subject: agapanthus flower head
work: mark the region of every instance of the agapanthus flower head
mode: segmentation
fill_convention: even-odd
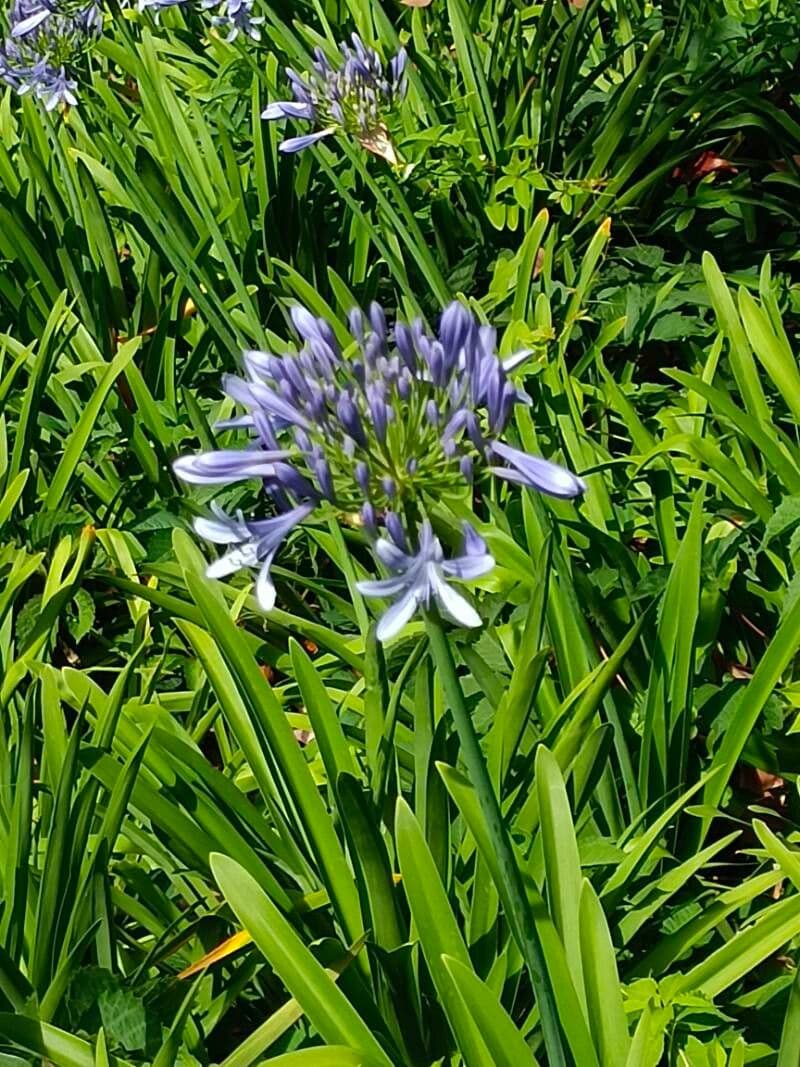
[[[264,20],[253,15],[254,0],[198,0],[196,6],[203,11],[214,10],[211,20],[212,25],[220,31],[222,38],[228,42],[234,40],[241,32],[257,42],[261,37],[260,27]],[[195,7],[194,0],[138,0],[139,11],[150,11],[157,21],[161,12],[173,7]]]
[[[383,308],[374,303],[366,315],[358,308],[349,315],[349,342],[339,344],[345,333],[301,306],[291,309],[291,320],[302,345],[282,355],[257,351],[243,353],[244,376],[225,375],[222,388],[245,412],[221,423],[221,428],[249,431],[251,446],[178,458],[173,469],[184,481],[211,486],[259,478],[279,515],[289,516],[287,530],[319,508],[335,514],[360,514],[362,527],[373,541],[377,558],[394,573],[391,578],[363,585],[365,595],[398,598],[378,633],[390,637],[417,608],[438,605],[442,612],[464,625],[475,625],[477,616],[462,597],[446,587],[447,578],[471,579],[488,572],[491,559],[481,538],[467,526],[462,555],[448,561],[429,519],[436,501],[471,497],[473,482],[485,472],[557,497],[572,498],[584,491],[584,483],[565,468],[515,448],[502,439],[515,406],[530,400],[509,376],[528,353],[520,353],[505,362],[497,355],[495,330],[480,323],[464,305],[454,301],[442,314],[438,331],[430,331],[421,320],[389,326]],[[230,520],[228,545],[253,543],[255,523]],[[233,555],[248,566],[275,553],[273,541],[268,552]]]
[[[99,35],[102,28],[102,14],[98,3],[72,0],[15,0],[10,12],[8,37],[0,47],[0,79],[20,94],[31,93],[43,101],[47,111],[63,105],[75,106],[77,85],[69,69]]]
[[[386,117],[396,102],[403,99],[407,90],[406,70],[407,54],[402,48],[386,66],[376,51],[366,45],[355,32],[351,37],[352,45],[340,44],[341,57],[333,64],[321,49],[317,48],[312,68],[303,79],[292,69],[286,69],[293,95],[293,100],[274,102],[267,107],[262,116],[265,120],[300,119],[310,121],[315,128],[313,132],[283,141],[279,148],[284,152],[297,152],[330,135],[340,131],[355,138],[364,147],[396,166],[399,160],[388,131]]]
[[[233,40],[241,33],[256,41],[261,40],[261,32],[260,27],[264,19],[253,15],[254,0],[224,0],[220,3],[216,0],[210,0],[203,6],[210,7],[217,7],[217,12],[212,18],[212,24],[222,32],[225,40],[229,42]]]

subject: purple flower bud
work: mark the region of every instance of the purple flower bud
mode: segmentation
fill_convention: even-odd
[[[388,332],[386,317],[382,307],[374,300],[369,307],[369,316],[373,331],[385,342]]]
[[[299,399],[297,390],[294,384],[287,378],[284,379],[278,383],[278,389],[281,396],[290,404],[294,406],[299,406]]]
[[[246,372],[253,380],[257,381],[265,377],[275,377],[273,366],[274,356],[268,353],[253,350],[249,350],[244,352],[242,357],[244,366]],[[278,359],[277,364],[280,369],[280,362]]]
[[[361,517],[363,525],[373,538],[377,535],[377,518],[375,510],[373,506],[370,502],[366,502],[362,507],[361,512]]]
[[[381,354],[385,349],[385,341],[381,336],[373,332],[367,339],[363,346],[363,351],[367,367],[373,369],[376,365],[377,361]]]
[[[455,438],[465,427],[469,414],[467,408],[460,408],[452,414],[445,427],[441,435],[443,444]]]
[[[407,368],[413,373],[417,368],[417,356],[411,331],[405,324],[397,323],[394,329],[394,342],[397,349]]]
[[[494,426],[497,422],[501,413],[501,404],[503,389],[503,383],[499,368],[499,364],[495,362],[487,373],[485,389],[485,401],[490,423]]]
[[[366,439],[358,412],[352,399],[348,393],[342,392],[339,397],[337,405],[337,413],[342,425],[349,435],[362,447],[366,445]]]
[[[451,438],[442,441],[443,452],[448,459],[452,459],[456,455],[458,448],[457,443]]]
[[[407,460],[406,464],[406,468],[407,472],[411,475],[415,474],[418,468],[418,459],[412,457]]]
[[[463,455],[460,459],[459,464],[460,472],[463,478],[470,484],[472,484],[474,475],[473,464],[472,458],[468,455]]]
[[[283,361],[287,369],[291,365],[294,374],[299,374],[301,378],[318,377],[318,368],[310,347],[310,342],[307,342],[303,349],[297,355],[291,356],[286,356]],[[291,377],[290,373],[285,373],[284,377]]]
[[[364,338],[364,318],[363,313],[360,308],[354,307],[348,314],[348,320],[350,332],[357,341],[362,342]]]
[[[402,400],[408,400],[411,392],[411,382],[406,369],[398,379],[396,388],[399,395]]]
[[[330,501],[334,501],[334,490],[333,481],[329,464],[324,457],[320,456],[313,460],[313,470],[317,480],[321,494],[325,498]]]
[[[473,411],[467,412],[466,425],[467,434],[477,450],[481,453],[484,451],[486,444],[484,437],[481,433],[477,417]]]
[[[434,427],[439,425],[440,418],[440,414],[438,406],[432,398],[426,402],[425,413],[426,419],[429,424]]]
[[[358,485],[364,495],[367,496],[369,491],[370,477],[369,469],[366,463],[362,461],[357,461],[355,468],[355,478]]]
[[[266,452],[259,449],[239,450],[222,450],[181,457],[174,461],[173,470],[178,477],[187,482],[200,485],[228,484],[238,481],[253,478],[263,478],[273,476],[280,466],[285,466],[279,461],[289,456],[288,452]]]
[[[381,485],[385,494],[389,499],[393,499],[396,493],[396,484],[393,478],[385,475],[381,480]]]
[[[447,351],[453,354],[454,358],[458,356],[475,324],[474,317],[462,303],[453,300],[444,311],[440,321],[439,336],[442,344]]]
[[[396,90],[399,86],[404,74],[407,62],[407,51],[402,47],[390,63],[390,73],[392,81],[392,87]]]
[[[268,105],[261,115],[262,119],[266,121],[274,121],[288,118],[313,120],[315,116],[314,109],[310,102],[304,101],[277,101]]]
[[[432,381],[437,385],[442,385],[444,378],[444,355],[442,347],[438,341],[435,341],[428,346],[427,359],[428,364]]]
[[[315,143],[328,136],[333,132],[332,127],[312,133],[284,140],[279,146],[279,151],[284,154],[293,154],[302,151]]]
[[[315,339],[320,337],[318,324],[316,318],[304,307],[297,305],[290,308],[290,316],[297,334],[304,340],[308,340]]]
[[[312,485],[304,475],[287,463],[275,463],[274,468],[274,476],[278,483],[286,490],[301,499],[315,500],[318,495]]]
[[[500,432],[504,428],[508,421],[515,405],[519,400],[519,393],[512,383],[506,381],[503,388],[503,392],[500,405],[500,409],[498,418],[493,426],[494,432]]]
[[[368,387],[367,396],[367,400],[374,430],[378,439],[381,443],[385,442],[387,429],[388,417],[387,406],[383,398],[381,389],[376,386]]]
[[[296,444],[299,449],[304,452],[309,452],[311,449],[311,443],[308,435],[302,428],[295,428],[293,436]]]
[[[385,526],[389,535],[396,546],[406,552],[408,548],[405,534],[402,523],[398,515],[393,512],[387,512],[384,520]]]

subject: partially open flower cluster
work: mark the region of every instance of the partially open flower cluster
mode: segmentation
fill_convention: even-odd
[[[282,152],[297,152],[340,130],[355,138],[363,147],[396,165],[398,159],[386,125],[386,115],[396,102],[404,97],[407,89],[405,72],[407,56],[402,48],[385,68],[380,56],[354,33],[351,38],[353,47],[341,43],[341,62],[334,66],[320,48],[315,49],[315,61],[311,72],[304,79],[291,69],[286,69],[294,99],[271,103],[261,115],[265,120],[297,119],[308,120],[316,127],[314,132],[282,141],[280,148]]]
[[[200,0],[198,7],[203,10],[216,10],[211,19],[212,25],[220,30],[226,41],[231,42],[241,33],[256,41],[261,39],[260,27],[264,18],[253,16],[254,0]],[[139,11],[150,11],[157,17],[162,10],[173,7],[188,7],[194,4],[196,0],[138,0]]]
[[[497,356],[495,330],[479,324],[467,308],[455,301],[443,311],[438,335],[430,333],[421,321],[397,323],[391,332],[382,308],[373,303],[367,318],[357,309],[348,319],[352,341],[343,350],[331,324],[300,307],[292,309],[292,322],[303,343],[301,350],[280,356],[252,350],[244,354],[245,377],[225,376],[222,389],[246,411],[218,427],[247,429],[255,439],[248,449],[212,451],[175,460],[175,473],[188,483],[220,486],[258,477],[279,512],[274,518],[253,522],[215,510],[215,518],[197,520],[199,534],[230,549],[209,571],[218,576],[246,566],[261,567],[256,593],[267,611],[275,602],[268,568],[283,537],[317,507],[327,505],[339,513],[359,512],[380,561],[393,573],[391,578],[362,584],[363,594],[397,599],[378,627],[383,640],[397,632],[418,607],[434,603],[462,625],[477,625],[476,612],[445,580],[475,578],[494,566],[484,543],[470,526],[465,527],[463,555],[447,561],[427,517],[433,501],[465,495],[481,470],[558,497],[574,497],[585,489],[581,480],[562,467],[515,449],[500,439],[515,405],[528,399],[509,379],[509,372],[529,354],[524,352],[505,362]]]
[[[63,0],[15,0],[10,11],[8,36],[0,47],[0,79],[20,94],[31,92],[43,101],[47,111],[63,105],[76,105],[76,81],[71,77],[70,68],[100,34],[102,27],[102,14],[98,4]]]

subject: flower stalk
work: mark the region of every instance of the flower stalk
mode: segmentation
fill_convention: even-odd
[[[492,783],[475,727],[466,705],[458,677],[451,647],[440,620],[434,612],[425,612],[425,618],[431,655],[460,741],[461,753],[470,781],[475,791],[497,861],[502,884],[498,887],[514,937],[527,966],[539,1010],[548,1064],[552,1067],[566,1067],[555,1003],[533,914],[524,886],[508,828],[504,822],[499,800]]]

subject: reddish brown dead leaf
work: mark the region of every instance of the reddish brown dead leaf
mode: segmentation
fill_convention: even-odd
[[[709,174],[721,172],[739,173],[737,168],[731,161],[716,155],[711,151],[707,150],[702,152],[687,165],[676,167],[672,173],[673,179],[689,184],[696,182]]]
[[[767,771],[756,768],[746,764],[742,764],[737,768],[736,780],[739,788],[761,799],[767,798],[775,791],[783,789],[785,785],[784,779]]]

